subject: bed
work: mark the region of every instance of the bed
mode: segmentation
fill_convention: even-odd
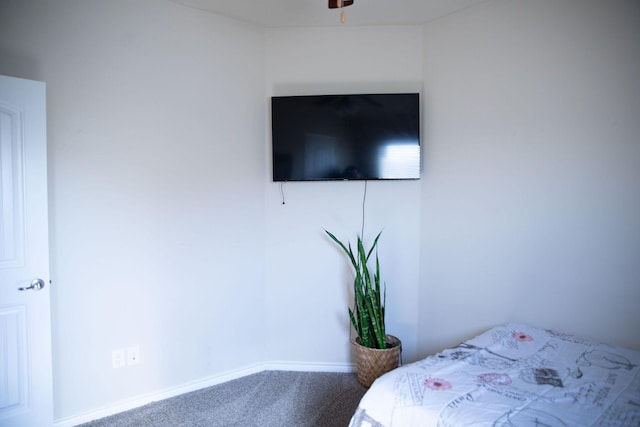
[[[595,342],[585,338],[537,328],[521,324],[511,323],[496,327],[455,347],[414,363],[396,369],[377,379],[363,397],[350,423],[350,427],[471,426],[514,427],[519,426],[640,426],[640,352]]]

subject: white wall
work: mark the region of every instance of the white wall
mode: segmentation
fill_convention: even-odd
[[[349,295],[352,279],[345,257],[323,232],[324,227],[343,239],[355,242],[356,235],[360,233],[364,182],[319,182],[287,183],[283,186],[286,204],[281,203],[280,184],[271,182],[269,149],[267,153],[266,200],[267,237],[266,262],[267,357],[272,360],[291,360],[312,363],[351,364],[347,307],[351,302]],[[267,30],[267,95],[400,92],[405,91],[422,92],[422,31],[420,27],[347,27]],[[379,230],[384,229],[379,245],[382,275],[387,285],[387,330],[403,340],[405,361],[415,357],[418,311],[416,301],[419,267],[420,181],[368,182],[364,242],[369,244]],[[270,132],[267,128],[267,145],[270,146]]]
[[[8,1],[0,4],[0,73],[47,81],[51,240],[53,291],[53,326],[56,420],[148,393],[203,379],[211,375],[262,361],[264,210],[264,34],[259,29],[164,1],[139,0],[95,1]],[[111,368],[111,350],[139,344],[141,364],[116,370]]]
[[[423,99],[424,169],[420,182],[369,182],[366,209],[366,237],[384,228],[379,250],[388,290],[389,331],[404,340],[405,362],[455,343],[497,322],[519,320],[589,335],[639,349],[640,249],[640,105],[637,1],[495,0],[419,27],[351,27],[263,30],[164,1],[140,0],[38,2],[12,0],[0,2],[0,73],[47,81],[49,131],[56,419],[69,417],[126,399],[262,362],[341,366],[351,362],[346,310],[350,275],[344,257],[321,232],[324,227],[347,239],[359,232],[364,184],[359,182],[285,183],[285,205],[281,204],[280,185],[270,181],[268,96],[307,93],[420,91]],[[140,344],[142,363],[135,368],[111,369],[111,349]]]
[[[425,173],[423,177],[419,341],[422,353],[434,351],[474,334],[495,323],[515,320],[587,335],[640,349],[640,119],[640,9],[637,1],[495,0],[425,25],[424,36],[426,119]]]

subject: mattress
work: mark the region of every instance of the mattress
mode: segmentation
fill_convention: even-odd
[[[511,323],[496,327],[453,348],[396,369],[377,379],[362,399],[350,423],[350,427],[471,426],[511,427],[516,426],[640,426],[640,352],[550,330],[541,329],[522,324]]]

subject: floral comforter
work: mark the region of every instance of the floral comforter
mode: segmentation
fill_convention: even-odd
[[[350,423],[350,427],[473,426],[507,427],[516,426],[640,426],[640,352],[598,343],[584,338],[512,323],[494,328],[479,336],[438,354],[394,370],[377,379],[361,401]]]

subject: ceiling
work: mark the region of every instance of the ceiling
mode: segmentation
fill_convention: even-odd
[[[170,0],[176,3],[190,7],[211,12],[243,21],[267,27],[326,26],[340,26],[340,9],[328,9],[328,0]],[[345,25],[404,25],[424,23],[487,0],[354,0],[354,4],[343,9],[346,16]]]

